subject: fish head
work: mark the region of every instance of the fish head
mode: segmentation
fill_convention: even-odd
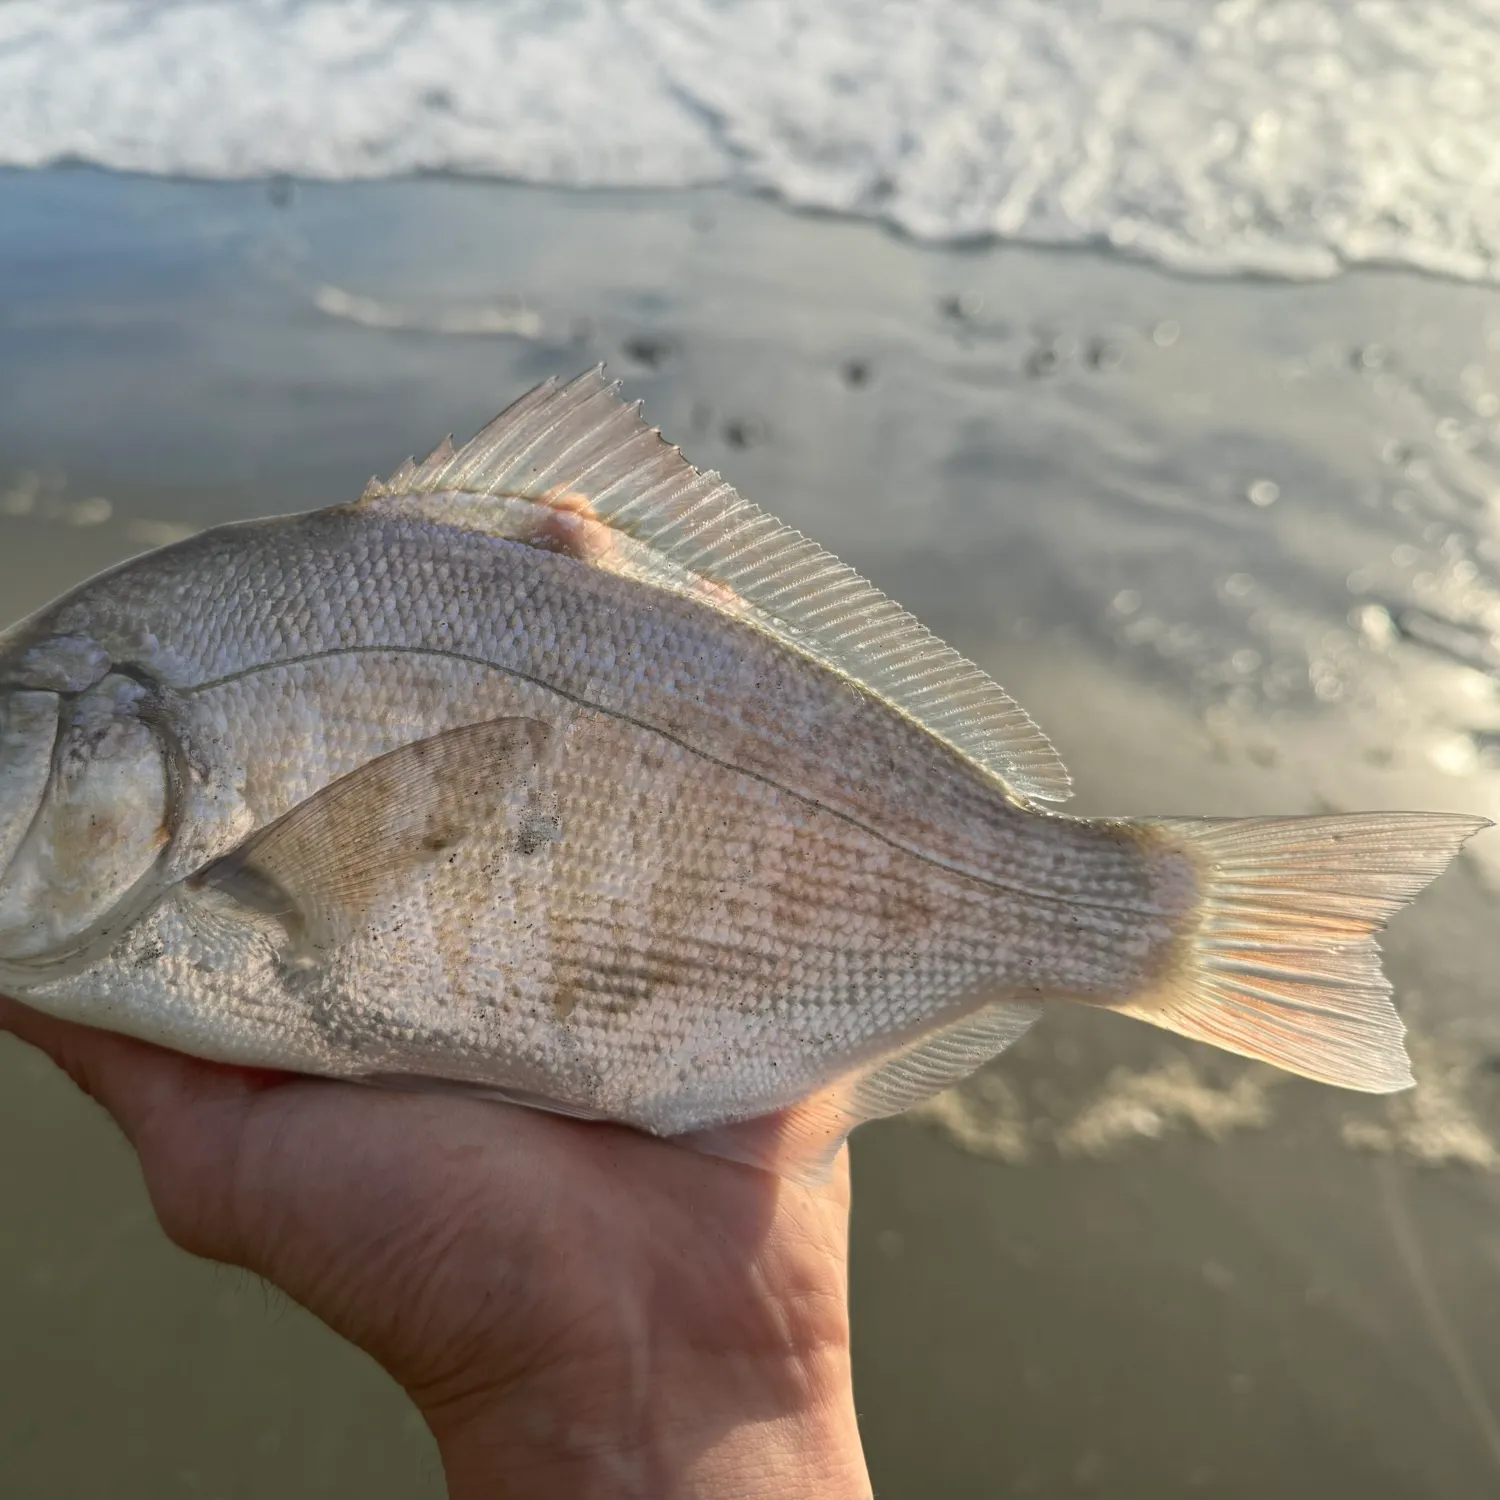
[[[83,674],[32,672],[0,655],[0,962],[35,962],[68,952],[101,933],[111,916],[151,872],[170,837],[172,774],[158,694],[134,677],[106,670],[84,687],[68,686],[86,674],[85,655],[67,646],[60,654]]]

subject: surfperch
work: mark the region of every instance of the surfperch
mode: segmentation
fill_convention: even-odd
[[[1054,748],[1008,694],[849,568],[681,457],[597,371],[532,390],[458,451],[448,441],[347,505],[211,529],[94,578],[0,636],[0,986],[36,1008],[220,1061],[347,1079],[451,1088],[633,1127],[799,1178],[817,1177],[854,1125],[909,1108],[1002,1052],[1056,1002],[1104,1007],[1337,1086],[1387,1092],[1412,1081],[1373,935],[1486,820],[1426,813],[1231,819],[1077,820],[1053,810],[1070,786]]]

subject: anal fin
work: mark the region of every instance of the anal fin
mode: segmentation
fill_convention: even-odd
[[[826,1181],[850,1131],[870,1120],[896,1115],[949,1088],[1019,1039],[1043,1012],[1040,1001],[996,1001],[889,1054],[871,1066],[852,1072],[806,1100],[770,1114],[673,1137],[676,1142],[703,1153],[753,1166],[813,1187]]]
[[[704,1154],[764,1170],[810,1187],[825,1184],[850,1131],[859,1123],[850,1113],[848,1095],[844,1084],[836,1084],[809,1099],[767,1115],[670,1137],[673,1142]]]
[[[349,1081],[390,1091],[464,1098],[511,1105],[583,1121],[599,1122],[608,1118],[596,1110],[525,1090],[417,1074],[367,1074],[353,1077]]]

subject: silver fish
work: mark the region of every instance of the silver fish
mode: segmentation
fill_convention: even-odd
[[[1041,805],[1068,796],[1069,779],[1047,739],[1004,691],[851,570],[680,457],[598,371],[531,391],[458,452],[449,441],[345,506],[214,529],[98,576],[0,636],[0,985],[39,1009],[221,1061],[344,1078],[461,1088],[585,1118],[616,1121],[792,1176],[817,1176],[850,1129],[949,1087],[1022,1036],[1052,1000],[1099,1005],[1338,1086],[1387,1092],[1412,1081],[1373,935],[1486,820],[1424,813],[1223,820],[1073,820]]]

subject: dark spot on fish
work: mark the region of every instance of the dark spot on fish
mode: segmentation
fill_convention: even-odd
[[[606,1017],[617,1017],[630,1014],[648,995],[613,994],[596,998],[595,1004],[598,1011]]]
[[[666,765],[668,757],[665,748],[654,741],[649,741],[640,747],[638,754],[638,762],[641,770],[649,775],[654,776],[662,771]]]
[[[274,208],[283,209],[291,205],[295,197],[295,183],[287,176],[278,176],[271,179],[266,188],[267,199]]]
[[[858,388],[868,384],[872,371],[870,363],[862,359],[850,359],[844,363],[842,371],[844,382],[852,388]]]
[[[165,945],[158,940],[150,942],[135,956],[134,965],[139,968],[147,967],[165,955]]]
[[[524,820],[515,836],[513,847],[516,852],[524,856],[530,856],[546,845],[558,841],[561,836],[561,821],[554,815],[539,815]]]
[[[895,939],[909,939],[924,934],[934,923],[936,914],[931,903],[918,885],[914,882],[909,885],[882,884],[879,893],[879,917],[882,924]]]
[[[449,112],[453,110],[455,103],[454,97],[449,90],[440,86],[435,86],[424,90],[420,97],[422,105],[426,108],[438,112]]]

